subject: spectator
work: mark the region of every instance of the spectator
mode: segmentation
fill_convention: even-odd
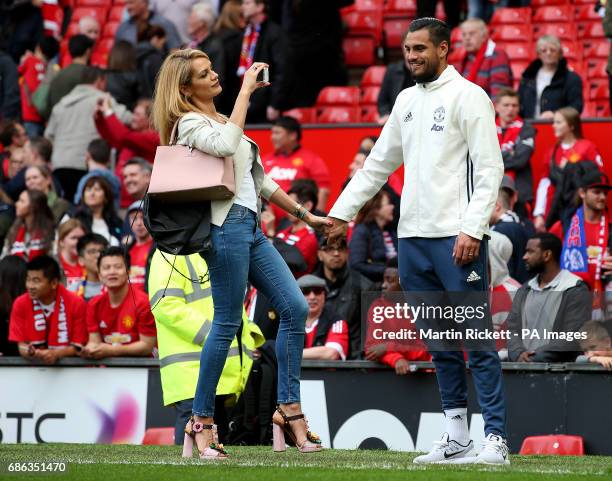
[[[0,49],[0,121],[5,120],[17,120],[20,116],[19,77],[17,67],[11,57]]]
[[[119,208],[119,199],[121,184],[117,176],[109,169],[111,158],[111,149],[109,143],[103,139],[94,139],[89,144],[87,148],[86,158],[86,162],[88,173],[80,179],[74,199],[74,204],[77,205],[80,203],[85,184],[91,177],[97,176],[105,178],[111,187],[113,197],[115,201],[115,209]]]
[[[529,276],[523,258],[525,247],[530,236],[535,233],[533,228],[525,226],[521,220],[517,213],[513,211],[513,201],[517,195],[512,178],[505,175],[502,180],[495,206],[491,216],[490,223],[492,230],[507,237],[510,241],[512,246],[511,254],[508,264],[509,275],[522,283],[528,280]]]
[[[79,220],[75,219],[69,219],[58,228],[57,255],[65,283],[66,288],[71,292],[77,292],[83,278],[83,268],[78,261],[78,253],[77,248],[78,240],[85,235],[85,231]]]
[[[8,164],[8,173],[7,171],[9,181],[17,175],[19,171],[23,170],[29,162],[30,157],[29,153],[29,149],[25,147],[19,147],[9,151]]]
[[[612,343],[610,331],[606,328],[606,324],[599,321],[592,320],[585,323],[581,328],[581,332],[585,334],[586,339],[580,341],[581,348],[584,352],[584,357],[586,361],[599,364],[608,370],[612,370]]]
[[[79,21],[78,25],[79,31],[78,33],[86,36],[91,39],[94,44],[96,44],[100,37],[100,25],[97,19],[91,16],[83,16]]]
[[[128,280],[129,262],[120,247],[110,247],[100,254],[98,261],[99,277],[107,291],[90,300],[87,306],[87,327],[89,334],[89,340],[82,353],[83,357],[96,359],[127,356],[150,357],[156,342],[155,322],[151,312],[147,295],[139,289],[135,289],[130,286]]]
[[[551,233],[538,233],[528,241],[524,259],[530,274],[537,274],[533,278],[522,286],[515,295],[511,312],[507,319],[508,327],[511,333],[508,343],[509,360],[515,362],[553,362],[574,361],[579,348],[575,341],[568,341],[561,339],[547,339],[546,333],[576,333],[591,316],[591,300],[587,286],[579,277],[560,267],[560,259],[562,247],[561,241]],[[528,329],[531,334],[523,335],[523,329]]]
[[[50,257],[43,255],[27,263],[26,293],[21,295],[15,300],[11,314],[9,333],[9,340],[18,343],[19,352],[22,358],[41,361],[46,364],[55,364],[60,358],[77,356],[87,339],[87,332],[85,322],[85,302],[60,284],[60,269],[58,263]]]
[[[378,107],[379,119],[378,123],[382,125],[388,120],[393,106],[397,97],[402,90],[414,86],[415,82],[410,71],[408,63],[408,55],[405,49],[402,49],[404,58],[400,61],[389,64],[384,76],[379,94],[377,103]],[[403,45],[407,35],[408,31],[403,34],[401,41],[401,45]]]
[[[149,98],[153,98],[155,86],[155,81],[160,68],[166,55],[166,31],[160,26],[147,24],[139,27],[138,34],[138,43],[136,48],[138,73],[141,84],[140,88],[143,96]]]
[[[63,217],[72,207],[70,203],[58,195],[53,184],[53,178],[51,173],[47,166],[43,165],[33,165],[25,169],[25,187],[29,190],[35,190],[43,192],[47,198],[47,203],[53,215],[55,225],[57,225]]]
[[[29,137],[42,136],[44,129],[44,121],[34,104],[33,95],[41,83],[46,77],[49,64],[59,51],[59,43],[54,37],[48,36],[42,38],[38,43],[33,53],[29,52],[23,57],[18,70],[21,80],[20,85],[22,118],[24,122],[24,127]]]
[[[18,122],[13,120],[5,123],[0,134],[0,142],[4,148],[4,152],[10,153],[12,150],[25,147],[28,140],[28,135],[26,130],[23,125]],[[8,158],[8,155],[3,156]]]
[[[47,204],[47,199],[43,192],[32,190],[24,190],[15,205],[16,218],[6,238],[3,255],[11,254],[19,256],[28,261],[52,251],[52,245],[55,233],[53,215]]]
[[[87,231],[99,234],[105,238],[111,246],[119,246],[123,232],[122,221],[117,215],[114,208],[114,202],[110,185],[103,176],[92,176],[86,182],[83,191],[81,202],[77,207],[74,213],[73,217],[80,220]]]
[[[455,0],[444,0],[444,9],[446,18],[446,22],[451,29],[455,28],[459,24],[462,7],[462,2],[458,2]],[[436,17],[436,12],[438,0],[417,0],[417,18],[428,17]],[[482,15],[469,15],[469,17],[485,18]]]
[[[323,279],[312,275],[306,275],[300,278],[297,282],[308,304],[308,312],[305,330],[305,346],[303,352],[303,359],[338,360],[347,358],[349,347],[349,336],[347,322],[339,319],[336,314],[325,308],[327,290],[326,283]]]
[[[602,266],[606,252],[606,248],[609,244],[609,220],[606,214],[608,193],[610,189],[608,178],[605,174],[598,171],[588,173],[583,177],[581,186],[578,192],[581,204],[572,217],[570,225],[565,231],[560,220],[551,227],[550,232],[558,237],[563,243],[563,249],[561,257],[561,267],[578,276],[585,281],[594,294],[593,305],[594,309],[598,309],[602,304],[601,296],[604,290],[602,284]]]
[[[552,35],[544,35],[537,40],[536,47],[538,58],[529,65],[523,74],[519,88],[521,114],[523,118],[533,118],[552,119],[555,111],[565,107],[573,107],[580,113],[583,108],[583,88],[582,81],[579,75],[568,68],[567,61],[564,57],[560,40]]]
[[[254,62],[263,62],[269,65],[269,74],[270,88],[259,89],[252,94],[247,115],[247,123],[260,123],[276,120],[285,106],[286,99],[285,70],[287,39],[280,26],[270,20],[267,16],[268,0],[242,0],[242,13],[247,25],[244,32],[241,55],[238,70],[238,75],[241,79]]]
[[[458,54],[454,66],[464,77],[482,87],[491,98],[495,98],[499,90],[504,87],[511,88],[513,81],[512,72],[510,68],[510,62],[505,51],[496,45],[489,37],[488,28],[484,21],[479,18],[470,18],[461,24],[462,49]]]
[[[393,212],[394,208],[387,193],[382,190],[365,204],[356,216],[354,229],[349,244],[349,264],[351,268],[356,270],[374,282],[382,282],[387,261],[392,258],[397,257],[398,240],[396,231],[389,230],[389,226],[393,221]]]
[[[474,18],[483,19],[483,21],[488,23],[496,9],[502,7],[509,7],[509,0],[468,0],[468,7],[467,18]]]
[[[521,218],[527,218],[530,211],[526,204],[531,204],[533,200],[533,187],[531,167],[530,161],[535,148],[535,137],[537,132],[533,126],[519,117],[519,95],[511,89],[501,89],[496,96],[495,107],[497,114],[496,122],[498,135],[504,163],[505,173],[514,179],[518,194],[518,202],[515,208]]]
[[[145,291],[145,274],[149,255],[153,246],[153,240],[149,232],[145,227],[141,201],[136,201],[127,209],[127,219],[134,235],[134,239],[128,251],[130,262],[129,278],[131,285]]]
[[[582,127],[578,111],[571,107],[564,107],[555,112],[553,119],[553,129],[557,142],[551,147],[546,155],[548,170],[547,174],[541,179],[538,186],[535,207],[533,212],[535,228],[540,232],[544,231],[547,225],[551,226],[546,219],[549,215],[556,188],[561,183],[566,166],[586,161],[594,161],[603,171],[603,162],[597,148],[593,142],[583,138]],[[573,196],[573,192],[564,192],[568,197]]]
[[[115,42],[109,54],[108,65],[108,69],[106,77],[107,82],[106,89],[117,102],[124,105],[132,112],[140,96],[141,87],[138,73],[136,48],[129,42],[123,40]]]
[[[608,1],[606,4],[605,9],[603,24],[604,33],[609,40],[612,39],[612,2]],[[612,51],[611,49],[608,58],[608,63],[607,70],[609,78],[609,92],[612,92]],[[612,93],[609,96],[610,108],[612,112]]]
[[[67,66],[57,73],[50,83],[48,98],[48,105],[46,111],[40,113],[47,118],[55,106],[61,99],[72,91],[74,87],[82,83],[82,77],[87,68],[91,54],[93,49],[94,43],[89,37],[82,34],[78,34],[71,37],[68,43],[68,49],[73,61]]]
[[[368,311],[367,320],[368,331],[365,349],[365,356],[367,360],[380,362],[393,368],[398,375],[406,375],[409,371],[409,361],[431,361],[431,356],[423,342],[418,339],[387,342],[380,342],[380,333],[397,331],[403,328],[410,329],[416,333],[416,325],[406,319],[391,318],[385,317],[382,323],[375,322],[374,315],[377,311],[383,311],[386,307],[395,308],[399,303],[402,290],[400,284],[397,257],[388,261],[384,274],[384,278],[382,286],[382,295],[373,301]]]
[[[88,301],[102,292],[102,284],[100,281],[98,269],[98,260],[100,253],[108,247],[108,243],[106,239],[98,234],[88,233],[81,237],[77,243],[78,261],[84,272],[80,285],[76,292],[81,297]]]
[[[345,240],[339,242],[336,246],[328,245],[324,239],[319,243],[318,258],[320,263],[313,273],[316,276],[325,280],[328,291],[325,304],[342,319],[347,321],[349,330],[350,348],[351,358],[357,358],[362,351],[362,337],[361,328],[364,318],[365,307],[362,303],[362,293],[373,290],[372,282],[356,270],[349,268],[348,263],[348,247]]]
[[[224,77],[226,69],[225,64],[225,52],[222,39],[213,33],[212,29],[216,20],[216,15],[212,6],[208,3],[201,2],[193,5],[187,24],[187,29],[190,39],[189,48],[197,48],[207,54],[211,62],[213,70],[218,74],[220,83],[224,88]]]
[[[174,25],[168,19],[156,12],[149,10],[149,5],[148,0],[126,0],[126,9],[130,18],[121,23],[116,33],[115,37],[116,41],[124,40],[136,45],[138,41],[137,39],[139,28],[143,25],[153,25],[161,27],[167,36],[168,49],[176,49],[180,48],[182,42],[178,33]]]
[[[138,157],[134,157],[128,161],[123,169],[123,184],[132,202],[143,199],[149,184],[152,171],[152,165],[144,159]]]
[[[26,263],[21,257],[12,255],[3,258],[0,262],[0,356],[18,356],[18,351],[17,346],[13,343],[9,341],[9,321],[12,308],[14,301],[26,291]]]
[[[294,180],[301,179],[313,179],[320,190],[315,208],[325,212],[329,193],[330,179],[329,170],[323,159],[313,152],[302,147],[300,143],[302,136],[301,126],[298,121],[291,117],[284,116],[278,118],[273,124],[271,131],[271,140],[274,147],[274,153],[266,154],[262,159],[265,172],[269,177],[277,182],[282,189],[288,190]],[[277,222],[286,216],[283,210],[272,206]]]
[[[64,197],[73,200],[79,180],[87,173],[85,162],[87,148],[90,142],[99,136],[95,126],[93,116],[97,105],[104,96],[105,78],[103,71],[95,67],[84,67],[80,83],[54,107],[44,135],[54,143],[54,149],[52,159],[55,174],[60,181],[64,191]],[[132,114],[123,106],[110,99],[112,108],[123,122],[129,122]]]
[[[181,41],[181,45],[185,45],[190,41],[189,28],[189,19],[193,6],[202,0],[182,0],[178,2],[174,0],[150,0],[150,7],[156,12],[161,15],[172,23],[176,29]],[[206,0],[206,5],[210,7],[213,13],[218,11],[218,0]]]

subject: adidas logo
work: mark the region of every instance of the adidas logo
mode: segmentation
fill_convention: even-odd
[[[101,320],[100,324],[100,328],[102,329],[106,329],[108,327],[104,320]]]
[[[413,117],[412,112],[410,112],[405,116],[404,121],[405,122],[407,122],[412,121]]]
[[[481,277],[474,271],[472,271],[469,275],[466,280],[468,283],[473,282],[475,282],[481,279]]]

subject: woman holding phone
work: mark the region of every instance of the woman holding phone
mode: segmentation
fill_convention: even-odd
[[[228,455],[216,441],[216,428],[213,421],[216,388],[232,341],[241,323],[247,280],[269,298],[280,316],[280,325],[276,342],[278,369],[277,410],[273,417],[276,446],[280,451],[282,431],[293,439],[301,452],[320,451],[319,439],[309,431],[300,406],[300,371],[304,341],[304,328],[308,307],[286,263],[261,231],[259,220],[261,209],[260,196],[303,220],[313,228],[320,229],[330,224],[326,218],[314,216],[293,200],[272,180],[265,176],[257,145],[242,133],[251,94],[257,89],[267,87],[270,83],[257,80],[258,74],[269,66],[256,62],[247,69],[231,115],[227,118],[217,112],[213,100],[223,89],[207,55],[196,49],[185,49],[171,53],[164,62],[158,75],[153,108],[153,120],[163,145],[168,145],[173,127],[178,121],[177,144],[192,146],[210,155],[233,158],[236,187],[234,198],[211,202],[211,234],[212,248],[203,253],[209,269],[214,307],[213,323],[201,354],[200,372],[193,407],[193,416],[186,425],[183,456],[191,456],[194,440],[203,459],[224,459]]]

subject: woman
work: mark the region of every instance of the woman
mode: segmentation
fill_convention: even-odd
[[[114,207],[114,201],[111,188],[108,182],[103,177],[97,176],[92,176],[85,184],[81,201],[74,214],[73,217],[81,221],[86,230],[101,235],[108,241],[111,246],[119,246],[122,235],[123,224],[120,218],[116,215]]]
[[[355,226],[349,244],[349,265],[374,282],[382,282],[387,261],[397,256],[397,248],[398,244],[396,231],[390,227],[393,222],[394,206],[387,192],[381,190],[362,207],[355,220]]]
[[[55,189],[51,172],[45,165],[37,165],[28,167],[25,173],[25,180],[26,188],[32,190],[37,190],[43,192],[47,197],[47,203],[52,212],[56,224],[58,224],[65,214],[71,209],[72,205],[66,200],[58,196]]]
[[[113,46],[109,54],[109,60],[107,76],[107,90],[117,102],[124,105],[131,111],[133,110],[139,97],[140,85],[137,70],[136,48],[130,42],[123,40],[118,40]]]
[[[523,73],[519,89],[521,112],[521,118],[533,118],[552,119],[554,111],[567,106],[574,107],[579,113],[583,109],[583,92],[582,81],[579,75],[568,69],[567,61],[563,56],[561,42],[557,37],[550,35],[544,35],[538,39],[536,46],[538,58],[531,63]]]
[[[548,168],[547,175],[541,179],[538,186],[534,211],[534,226],[538,232],[546,231],[546,219],[550,210],[552,201],[555,191],[555,187],[560,180],[564,169],[568,163],[571,164],[583,161],[594,161],[603,171],[603,162],[596,146],[592,141],[583,138],[581,122],[579,113],[573,107],[565,107],[555,112],[553,118],[553,130],[558,142],[547,152]]]
[[[0,356],[19,356],[17,344],[8,341],[9,331],[9,323],[12,306],[15,299],[26,291],[26,276],[27,272],[25,260],[19,256],[12,255],[3,258],[0,262]]]
[[[78,259],[77,244],[79,239],[86,233],[81,223],[78,219],[70,219],[59,226],[58,231],[58,236],[57,247],[58,259],[64,275],[66,288],[72,292],[77,292],[83,279],[84,273],[83,267],[79,264]]]
[[[21,193],[15,205],[16,218],[7,236],[4,249],[4,255],[10,254],[19,256],[28,261],[40,255],[47,254],[52,251],[52,244],[55,236],[53,215],[47,204],[47,199],[44,193],[40,191],[27,189]]]
[[[163,145],[168,145],[173,127],[178,122],[177,143],[192,146],[213,156],[233,156],[236,190],[233,199],[211,202],[211,236],[212,248],[202,253],[209,268],[215,310],[213,324],[201,354],[201,369],[193,406],[193,414],[185,429],[184,455],[190,455],[194,439],[202,458],[207,459],[228,457],[222,447],[215,444],[215,428],[213,424],[215,392],[231,342],[241,322],[247,280],[269,298],[280,316],[280,326],[276,342],[276,352],[278,360],[278,408],[273,417],[277,442],[283,444],[281,426],[294,439],[301,453],[321,450],[318,438],[309,433],[300,407],[299,388],[300,367],[304,342],[304,327],[308,307],[287,265],[261,231],[258,220],[260,209],[260,195],[317,229],[330,224],[327,220],[310,214],[277,186],[264,172],[257,145],[242,134],[251,93],[270,84],[257,81],[257,75],[268,65],[256,62],[245,74],[241,89],[229,119],[218,114],[213,101],[222,89],[207,55],[198,50],[184,49],[172,53],[165,61],[158,76],[153,111],[153,119]]]

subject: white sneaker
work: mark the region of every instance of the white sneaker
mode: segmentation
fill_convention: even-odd
[[[454,440],[449,440],[449,433],[444,433],[440,441],[434,441],[432,450],[427,454],[418,456],[414,458],[413,463],[418,464],[443,463],[449,463],[453,462],[457,459],[476,456],[474,450],[473,441],[471,440],[465,445],[463,445]]]
[[[501,437],[502,436],[490,433],[485,439],[483,443],[483,448],[473,462],[476,464],[492,464],[497,465],[501,464],[506,465],[510,465],[509,454],[509,449],[506,440]]]

